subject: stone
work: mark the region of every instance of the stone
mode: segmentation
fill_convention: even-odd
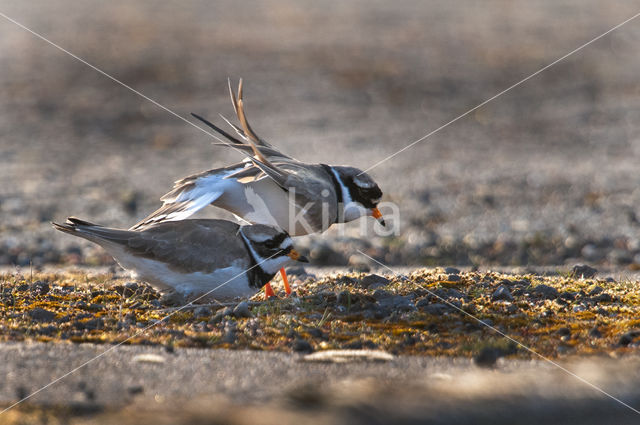
[[[297,338],[293,341],[292,346],[292,350],[296,352],[304,353],[308,354],[314,352],[313,348],[309,342],[301,338]]]
[[[547,299],[557,299],[559,294],[558,290],[550,286],[544,284],[540,284],[535,287],[530,292],[542,298]]]
[[[74,323],[74,327],[79,330],[93,330],[102,329],[104,326],[104,320],[100,318],[92,318],[94,319],[82,320],[78,320]]]
[[[593,338],[600,338],[603,336],[600,330],[596,327],[593,327],[589,332],[589,336]]]
[[[474,358],[474,362],[477,366],[487,368],[491,368],[495,367],[498,359],[503,355],[502,351],[492,347],[484,347]]]
[[[376,290],[373,294],[373,297],[378,301],[383,300],[381,299],[389,298],[393,296],[393,294],[388,291],[379,289],[380,290]]]
[[[460,274],[460,270],[454,267],[446,267],[444,270],[445,273],[448,274]]]
[[[434,304],[429,304],[425,306],[422,306],[422,311],[423,311],[429,314],[436,315],[442,315],[446,313],[452,309],[452,307],[448,305],[441,303],[432,303]]]
[[[640,330],[633,330],[625,333],[619,338],[618,345],[623,346],[627,346],[633,342],[634,340],[640,336]]]
[[[199,318],[211,316],[213,314],[212,313],[211,309],[207,307],[202,306],[200,307],[195,308],[193,313],[195,318]]]
[[[174,291],[168,291],[170,292],[163,293],[159,300],[160,303],[165,306],[182,306],[186,304],[186,299],[180,294]]]
[[[34,308],[28,312],[28,316],[33,320],[37,322],[48,322],[52,321],[55,317],[56,313],[40,308]]]
[[[578,265],[574,266],[571,273],[573,277],[582,278],[587,279],[592,278],[596,275],[597,271],[596,269],[591,267],[587,265]]]
[[[224,330],[224,334],[221,340],[225,343],[234,344],[237,338],[236,333],[236,323],[233,321],[227,321],[225,324]]]
[[[595,286],[588,294],[589,296],[593,296],[599,294],[605,290],[603,288],[599,286]]]
[[[406,296],[394,295],[387,292],[388,296],[382,296],[376,297],[376,294],[374,293],[377,303],[381,309],[388,309],[394,311],[408,311],[415,310],[416,307],[411,296]],[[380,291],[383,292],[387,291]]]
[[[233,314],[233,310],[229,307],[225,307],[224,309],[220,310],[210,319],[208,323],[211,324],[216,324],[221,322],[224,318]]]
[[[318,328],[311,328],[307,329],[308,334],[315,338],[325,339],[325,336],[322,330]]]
[[[343,290],[345,291],[342,291],[337,294],[336,303],[343,306],[351,306],[356,300],[357,299],[355,295],[351,294],[351,292],[347,290]]]
[[[457,282],[461,281],[461,277],[457,274],[449,274],[447,278],[447,281],[452,282]]]
[[[492,300],[495,301],[513,301],[514,298],[509,290],[506,286],[501,285],[501,286],[496,289],[493,293],[492,296]]]
[[[380,276],[375,274],[371,274],[366,276],[359,280],[359,285],[367,289],[371,288],[375,285],[377,287],[382,287],[388,285],[390,282],[390,280],[382,276]]]
[[[241,301],[233,310],[233,315],[237,318],[248,318],[252,317],[251,311],[250,311],[248,303],[245,301]]]
[[[610,294],[606,293],[602,293],[598,295],[597,296],[591,297],[591,301],[595,304],[601,303],[612,302],[613,298]]]
[[[127,387],[126,392],[131,396],[139,394],[141,394],[144,392],[144,388],[140,385],[135,385]]]
[[[33,293],[37,295],[43,295],[47,294],[50,290],[50,285],[46,282],[41,281],[37,281],[32,284],[30,288],[32,292]]]

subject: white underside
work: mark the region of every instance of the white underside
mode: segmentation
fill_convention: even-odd
[[[217,269],[210,273],[197,272],[186,274],[178,272],[159,261],[133,256],[118,246],[102,244],[103,246],[116,260],[122,267],[131,272],[133,277],[144,281],[150,284],[156,289],[162,291],[174,291],[189,300],[200,297],[204,300],[228,301],[233,299],[250,297],[260,289],[249,286],[247,272],[248,264],[242,260],[238,260],[230,267]]]
[[[310,230],[314,232],[326,230],[321,223],[309,223],[309,225],[290,219],[298,215],[306,216],[306,213],[301,213],[303,206],[295,205],[286,192],[267,177],[242,183],[232,178],[223,178],[240,169],[235,169],[220,174],[201,177],[197,179],[195,187],[189,191],[182,193],[174,199],[165,200],[165,203],[186,202],[185,208],[156,218],[166,221],[176,221],[185,219],[210,204],[220,207],[229,211],[246,222],[270,225],[279,227],[285,230],[292,236],[299,236],[308,234]]]

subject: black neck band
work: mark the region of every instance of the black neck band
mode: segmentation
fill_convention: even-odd
[[[249,286],[257,288],[261,288],[269,282],[275,275],[275,273],[273,274],[266,273],[262,268],[256,261],[253,255],[251,248],[245,239],[244,235],[241,235],[242,240],[247,250],[249,257],[250,262],[250,266],[246,273],[248,278]]]
[[[328,165],[324,164],[320,164],[331,178],[336,194],[337,200],[337,204],[339,205],[343,203],[343,199],[342,186],[338,180],[337,179],[332,168]]]

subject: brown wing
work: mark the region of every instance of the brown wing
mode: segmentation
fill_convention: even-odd
[[[127,248],[130,252],[142,257],[161,261],[167,264],[172,268],[187,272],[210,272],[215,269],[229,267],[239,259],[249,260],[248,253],[238,232],[239,224],[222,220],[202,219],[200,220],[188,220],[160,223],[141,232],[133,232],[127,242]]]
[[[131,231],[104,227],[76,219],[70,218],[66,224],[53,224],[57,229],[92,241],[105,247],[116,245],[122,246],[130,253],[137,256],[163,262],[173,269],[188,273],[195,272],[210,272],[219,268],[231,267],[239,259],[249,262],[249,255],[240,236],[238,235],[239,225],[225,220],[205,219],[160,223],[141,231]]]

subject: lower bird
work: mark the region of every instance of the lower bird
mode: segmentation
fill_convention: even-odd
[[[290,236],[281,229],[266,225],[240,225],[226,220],[206,219],[185,220],[176,222],[162,222],[141,231],[131,231],[106,227],[71,217],[64,224],[52,223],[55,229],[86,239],[103,247],[123,268],[133,272],[136,278],[145,281],[160,291],[172,293],[187,301],[225,301],[252,296],[265,286],[284,265],[293,260],[307,262],[294,248]]]

